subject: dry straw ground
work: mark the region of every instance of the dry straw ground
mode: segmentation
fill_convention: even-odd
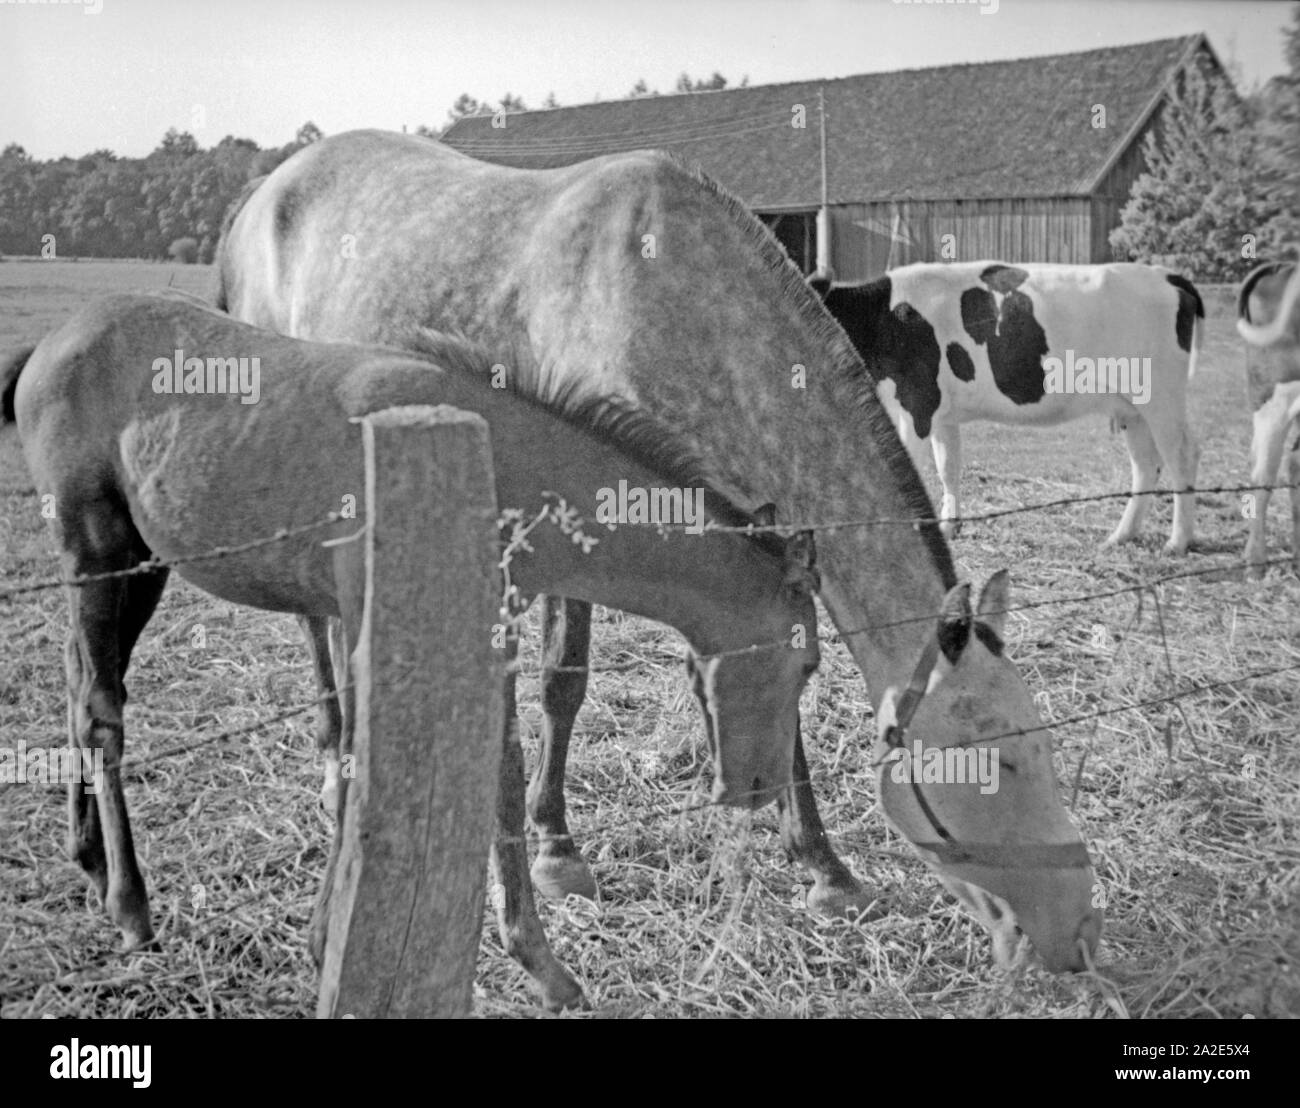
[[[799,907],[804,878],[782,858],[773,813],[674,812],[708,796],[699,722],[679,666],[674,634],[612,612],[596,620],[596,677],[575,738],[570,786],[573,825],[601,882],[602,901],[543,906],[544,921],[559,955],[582,979],[598,1015],[1280,1017],[1299,1013],[1297,907],[1300,670],[1057,730],[1058,767],[1065,795],[1090,846],[1109,905],[1097,974],[1055,978],[1024,962],[1008,973],[992,967],[985,938],[878,817],[867,759],[870,714],[859,675],[827,626],[824,668],[807,694],[804,728],[826,823],[853,869],[877,889],[889,913],[869,926],[817,919]],[[304,934],[330,828],[317,807],[318,772],[306,715],[240,738],[213,742],[211,736],[256,723],[314,695],[293,621],[230,606],[175,581],[144,637],[129,677],[128,754],[158,756],[128,773],[128,796],[164,953],[122,958],[94,896],[62,852],[65,801],[58,789],[23,785],[0,790],[0,1016],[303,1016],[313,1013],[315,983]],[[1300,586],[1276,569],[1264,583],[1206,577],[1166,585],[1139,610],[1134,596],[1035,607],[1010,617],[1008,646],[1047,717],[1069,718],[1260,669],[1300,663]],[[1142,545],[1116,552],[1097,549],[1121,510],[1117,503],[1079,505],[972,527],[954,548],[962,572],[980,582],[999,566],[1012,566],[1020,602],[1086,594],[1239,557],[1245,530],[1238,496],[1200,497],[1201,548],[1187,560],[1160,554],[1167,502]],[[1122,443],[1102,421],[1028,433],[992,425],[967,429],[967,510],[973,512],[1121,488],[1128,473]],[[0,605],[0,734],[5,742],[62,744],[64,597],[52,590]],[[203,290],[204,270],[108,263],[0,264],[0,348],[38,336],[95,291],[167,284]],[[1228,297],[1216,294],[1192,410],[1202,444],[1201,485],[1246,483],[1249,420]],[[6,585],[48,577],[56,568],[11,428],[0,433],[0,573]],[[503,956],[492,927],[484,927],[475,1006],[482,1015],[538,1015],[522,972]],[[522,690],[525,741],[537,733],[536,637],[529,639]],[[1286,542],[1280,505],[1271,532],[1276,553]],[[206,628],[206,647],[194,646],[194,626]]]

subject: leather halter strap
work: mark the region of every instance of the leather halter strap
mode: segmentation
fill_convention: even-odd
[[[935,833],[938,841],[912,843],[919,849],[935,855],[941,863],[949,865],[964,864],[1000,868],[1088,868],[1091,862],[1086,846],[1080,841],[1072,843],[962,843],[951,834],[925,798],[915,772],[910,772],[909,777],[912,792],[923,815]],[[897,700],[895,720],[885,731],[884,742],[890,749],[903,750],[908,728],[927,690],[932,672],[938,658],[939,646],[937,635],[927,641],[910,682]]]

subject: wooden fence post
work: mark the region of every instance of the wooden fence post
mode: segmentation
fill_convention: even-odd
[[[482,924],[488,852],[494,827],[502,728],[502,658],[492,644],[491,627],[499,618],[497,507],[487,424],[479,415],[441,406],[391,408],[361,418],[366,468],[365,613],[354,663],[356,708],[355,777],[349,781],[318,1001],[319,1017],[446,1017],[468,1015]]]

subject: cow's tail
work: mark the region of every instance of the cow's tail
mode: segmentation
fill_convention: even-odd
[[[1187,375],[1189,380],[1194,376],[1204,336],[1205,306],[1199,291],[1189,279],[1177,274],[1169,274],[1167,278],[1179,294],[1179,305],[1176,322],[1176,327],[1179,344],[1189,350]]]
[[[1272,346],[1282,339],[1292,328],[1293,316],[1297,317],[1295,323],[1300,327],[1300,264],[1280,262],[1274,262],[1259,266],[1248,275],[1239,294],[1237,331],[1247,342],[1260,347]],[[1273,319],[1268,325],[1258,325],[1250,319],[1249,298],[1256,284],[1265,277],[1282,271],[1291,267],[1291,275]]]
[[[212,297],[212,301],[219,310],[229,312],[229,299],[226,277],[225,255],[228,248],[228,239],[230,230],[235,220],[252,195],[266,179],[267,175],[261,175],[246,182],[236,199],[229,205],[224,215],[220,229],[218,246],[215,255],[215,285]]]
[[[15,408],[15,394],[20,373],[36,348],[34,344],[15,350],[0,358],[0,423],[9,423],[16,421]]]

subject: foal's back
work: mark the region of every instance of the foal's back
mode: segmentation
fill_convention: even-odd
[[[630,484],[663,485],[663,475],[613,443],[512,389],[493,388],[484,359],[448,340],[439,345],[447,367],[403,352],[338,344],[309,343],[250,327],[214,310],[157,296],[121,295],[102,299],[80,312],[38,346],[20,377],[15,406],[26,453],[39,490],[55,494],[61,520],[87,520],[88,529],[112,530],[126,525],[115,508],[124,506],[149,551],[169,561],[319,522],[333,512],[347,516],[331,526],[237,555],[185,565],[183,575],[218,596],[263,608],[323,615],[338,615],[336,550],[321,540],[353,534],[365,517],[360,429],[349,417],[394,404],[447,404],[479,412],[489,421],[494,441],[510,446],[495,453],[499,504],[537,511],[545,489],[565,493],[591,510],[597,487],[624,479]],[[729,536],[707,535],[695,538],[690,557],[708,564],[707,551],[741,563],[741,582],[773,575],[772,559]],[[613,559],[622,545],[644,540],[644,534],[625,528],[602,539],[602,554]],[[225,383],[207,371],[209,359],[221,359],[229,370]]]

